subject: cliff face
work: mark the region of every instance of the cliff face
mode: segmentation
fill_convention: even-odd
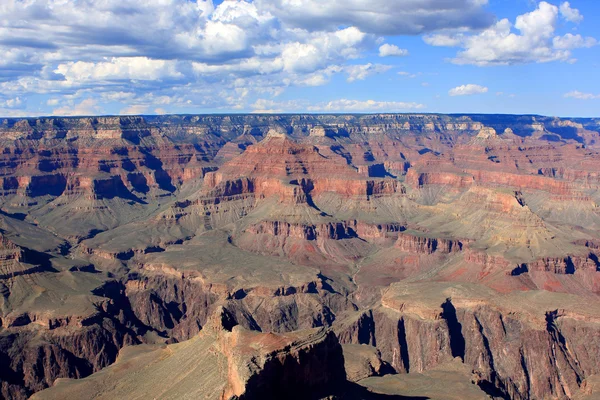
[[[156,361],[157,369],[148,370],[148,382],[174,382],[172,390],[218,398],[256,398],[318,395],[363,398],[372,390],[401,395],[426,396],[406,388],[419,386],[420,379],[436,379],[478,399],[488,395],[514,399],[567,398],[594,394],[599,352],[596,305],[600,291],[599,131],[598,121],[531,116],[433,115],[384,115],[186,116],[10,119],[0,120],[0,393],[3,398],[23,399],[58,382],[55,387],[39,396],[87,397],[91,386],[100,397],[132,395],[137,366]],[[180,365],[194,348],[197,379],[179,383]],[[124,392],[113,393],[112,380],[121,381]],[[62,379],[91,377],[78,383]]]
[[[473,378],[482,389],[491,395],[517,399],[540,398],[572,398],[585,378],[598,373],[597,361],[592,360],[598,353],[598,321],[595,316],[595,305],[582,311],[575,297],[524,293],[509,295],[487,293],[470,284],[455,288],[448,284],[420,284],[393,285],[384,296],[383,307],[365,312],[353,321],[338,326],[338,336],[342,343],[359,343],[375,345],[380,349],[382,359],[387,362],[398,372],[421,372],[433,369],[453,358],[458,357],[473,370]],[[578,334],[573,330],[578,325],[584,330]],[[547,311],[558,305],[565,308]],[[440,303],[431,300],[437,296]],[[585,328],[580,323],[586,319]],[[434,289],[436,294],[426,292]]]
[[[319,393],[331,394],[346,381],[341,347],[334,334],[324,330],[282,335],[251,332],[238,327],[229,332],[215,321],[201,333],[183,344],[163,346],[146,346],[140,350],[130,347],[122,351],[116,364],[108,368],[100,374],[78,381],[61,380],[51,389],[35,394],[32,399],[55,399],[71,397],[86,398],[97,395],[97,390],[110,382],[112,389],[101,391],[102,398],[146,397],[160,395],[170,397],[200,396],[204,398],[223,400],[232,398],[247,399],[276,398],[280,396],[299,399]],[[170,375],[170,380],[155,379]],[[217,321],[220,317],[218,311],[213,319]]]
[[[405,233],[401,233],[398,237],[395,246],[402,251],[415,254],[432,254],[436,252],[447,253],[453,253],[462,251],[464,245],[462,241],[458,240],[453,240],[432,238],[416,236]]]

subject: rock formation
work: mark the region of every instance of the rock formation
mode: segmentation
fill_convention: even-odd
[[[220,309],[213,317],[213,321],[196,336],[183,343],[166,345],[148,345],[130,346],[123,348],[114,364],[98,373],[81,380],[59,379],[52,388],[35,394],[31,399],[97,398],[101,399],[120,398],[154,398],[187,399],[202,398],[219,400],[234,399],[293,398],[300,399],[319,393],[326,395],[334,393],[345,383],[342,350],[334,334],[323,329],[279,335],[247,331],[238,325],[228,332],[222,325],[227,318]]]
[[[359,399],[405,396],[447,399],[460,392],[465,398],[580,399],[597,397],[600,359],[600,260],[600,126],[597,120],[531,116],[383,114],[379,115],[183,116],[2,119],[0,127],[0,397],[9,399],[114,397],[220,398],[321,397]]]

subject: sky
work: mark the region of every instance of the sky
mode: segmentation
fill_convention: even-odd
[[[543,1],[527,0],[96,0],[0,0],[0,117],[36,116],[239,113],[360,113],[401,112],[428,113],[503,113],[600,118],[600,0]]]

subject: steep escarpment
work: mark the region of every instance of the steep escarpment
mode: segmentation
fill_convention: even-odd
[[[338,335],[342,343],[361,343],[377,346],[383,359],[399,372],[421,372],[433,369],[457,357],[473,370],[473,378],[481,388],[490,395],[514,399],[543,398],[571,398],[585,379],[598,373],[596,356],[600,346],[596,339],[600,327],[594,305],[581,309],[575,296],[560,296],[547,293],[519,293],[503,295],[471,285],[433,284],[394,284],[384,296],[382,307],[368,311],[338,326]],[[584,330],[576,334],[575,326]]]
[[[240,398],[245,399],[275,398],[281,396],[298,399],[321,392],[325,395],[333,393],[346,382],[341,347],[332,333],[323,330],[299,332],[294,334],[280,335],[256,333],[237,327],[230,332],[215,323],[190,340],[180,344],[161,346],[130,347],[123,350],[116,364],[99,373],[80,381],[61,380],[51,389],[36,394],[33,398],[40,399],[100,397],[100,398],[160,396],[167,398],[179,398],[196,397],[220,399]],[[213,318],[218,321],[218,314]]]
[[[2,318],[2,333],[0,337],[0,353],[7,362],[2,369],[2,397],[19,399],[50,386],[59,378],[83,378],[113,363],[123,346],[150,343],[181,342],[193,338],[210,323],[210,316],[218,311],[224,325],[229,329],[238,325],[254,331],[275,332],[289,332],[316,327],[329,326],[338,314],[355,310],[354,306],[343,296],[330,290],[319,276],[298,276],[292,282],[277,284],[265,279],[264,285],[233,286],[191,271],[181,272],[161,266],[149,265],[136,274],[119,281],[109,279],[102,283],[102,278],[88,272],[48,272],[59,276],[46,277],[37,282],[54,291],[59,284],[68,285],[74,278],[80,294],[70,293],[70,299],[28,307],[25,313],[19,307]],[[18,294],[14,285],[11,295],[14,299]],[[32,277],[21,277],[19,283],[24,283]],[[60,293],[68,293],[68,287],[63,287]],[[288,364],[283,357],[280,362]]]

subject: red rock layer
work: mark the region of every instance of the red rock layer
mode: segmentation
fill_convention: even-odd
[[[434,252],[447,253],[454,253],[462,251],[464,246],[463,241],[450,239],[443,239],[412,235],[405,233],[400,233],[396,242],[395,247],[405,252],[416,254],[433,254]]]

